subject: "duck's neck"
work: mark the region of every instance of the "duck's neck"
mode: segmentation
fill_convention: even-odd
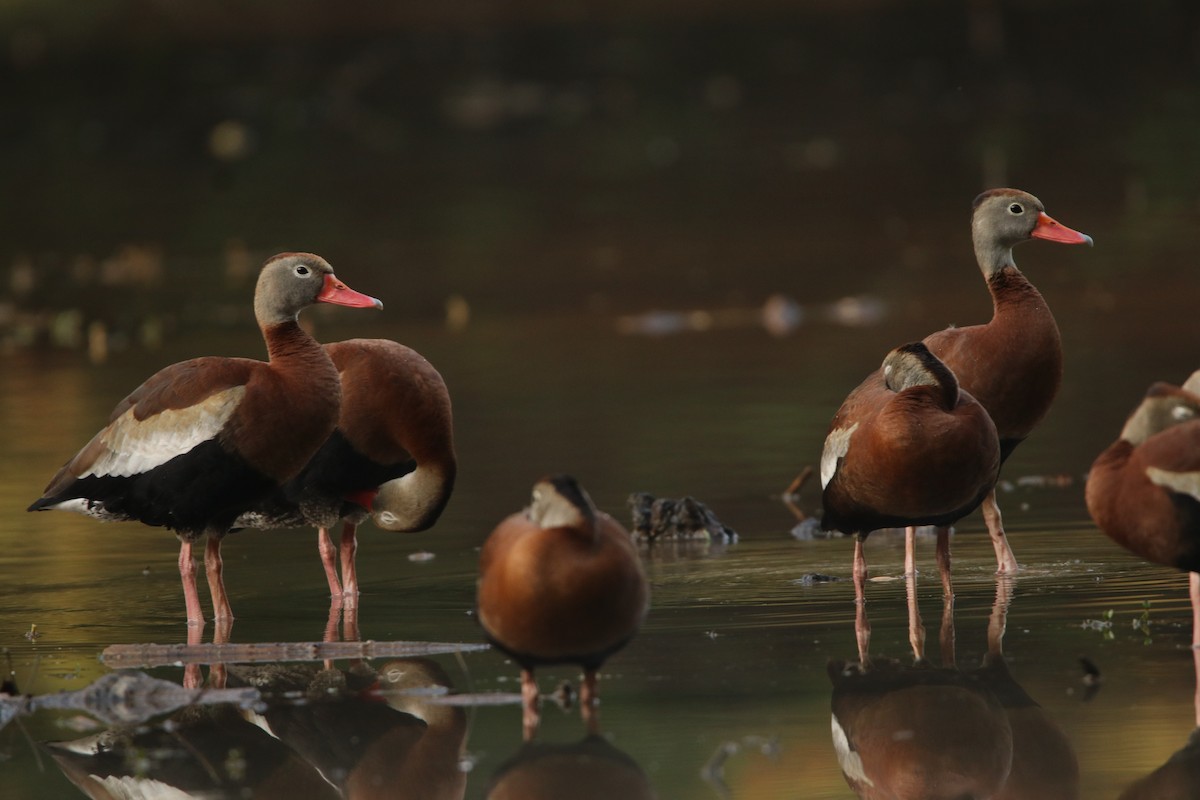
[[[978,264],[985,278],[989,280],[997,272],[1007,267],[1016,268],[1012,252],[1012,244],[1004,242],[993,236],[981,235],[977,229],[973,238],[973,245]]]
[[[400,478],[389,481],[382,485],[372,505],[371,515],[377,525],[384,530],[406,532],[425,530],[433,524],[448,500],[454,484],[456,469],[453,463],[426,463],[418,465],[416,469]]]

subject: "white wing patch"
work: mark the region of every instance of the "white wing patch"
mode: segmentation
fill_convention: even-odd
[[[1177,493],[1188,495],[1200,502],[1200,472],[1174,472],[1154,467],[1147,467],[1146,474],[1150,481],[1156,485],[1161,486]]]
[[[846,776],[856,782],[870,786],[874,785],[865,772],[860,754],[853,750],[843,729],[839,723],[836,716],[831,715],[831,727],[832,737],[840,767]]]
[[[81,477],[96,476],[129,476],[144,473],[214,437],[226,423],[245,392],[245,386],[235,386],[212,395],[199,403],[184,409],[168,409],[144,420],[136,421],[132,408],[110,424],[99,436],[102,452]]]
[[[825,441],[820,467],[822,488],[826,488],[836,472],[841,458],[845,456],[848,451],[851,436],[860,424],[857,422],[848,428],[840,428],[830,432]]]

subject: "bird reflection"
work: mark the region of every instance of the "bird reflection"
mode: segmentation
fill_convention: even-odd
[[[600,734],[590,734],[577,742],[568,744],[528,742],[510,759],[496,769],[486,795],[487,800],[557,800],[570,797],[574,800],[637,800],[657,797],[645,773],[633,758],[617,748]]]
[[[191,706],[154,723],[114,729],[76,741],[47,745],[65,775],[89,797],[103,800],[147,797],[262,798],[420,798],[432,800],[462,800],[467,780],[459,765],[465,748],[466,720],[462,708],[437,702],[450,688],[450,680],[437,662],[415,657],[387,662],[376,670],[360,663],[344,671],[291,664],[228,666],[228,683],[257,687],[266,704],[259,713],[245,712],[232,705]]]
[[[1200,796],[1200,649],[1192,648],[1196,679],[1195,710],[1196,728],[1190,733],[1184,746],[1170,756],[1165,763],[1150,774],[1133,783],[1120,794],[1118,800],[1187,800]],[[1196,582],[1193,578],[1193,609],[1200,608],[1200,597],[1196,591]]]
[[[988,628],[988,651],[980,668],[961,670],[956,664],[952,597],[944,594],[941,633],[941,666],[934,666],[924,655],[924,630],[916,603],[915,578],[908,577],[909,635],[914,661],[910,666],[894,659],[872,658],[869,653],[869,629],[863,605],[856,626],[859,649],[859,662],[831,662],[833,740],[845,780],[862,800],[926,800],[980,798],[1035,800],[1042,798],[1069,800],[1079,796],[1078,760],[1064,732],[1011,676],[1004,658],[1002,644],[1012,587],[1011,579],[999,578]]]

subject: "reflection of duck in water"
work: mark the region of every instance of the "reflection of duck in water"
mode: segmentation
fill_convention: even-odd
[[[92,798],[119,800],[144,797],[263,798],[419,798],[462,800],[466,777],[459,768],[466,730],[462,708],[436,703],[436,695],[450,685],[439,665],[426,659],[405,659],[387,663],[377,673],[361,665],[344,672],[289,664],[229,668],[229,682],[251,684],[263,694],[267,708],[252,721],[234,706],[191,706],[155,724],[143,724],[49,747],[68,778]]]
[[[580,663],[585,673],[580,695],[581,710],[590,727],[595,727],[596,673],[605,660],[632,639],[647,612],[649,597],[647,579],[629,534],[612,517],[597,509],[583,489],[569,476],[543,478],[534,485],[530,507],[506,518],[489,536],[482,549],[477,594],[478,619],[489,641],[521,665],[524,728],[527,739],[537,729],[539,694],[533,671],[537,665]]]
[[[346,798],[463,798],[467,776],[458,768],[467,730],[463,709],[437,702],[438,695],[450,689],[450,680],[438,663],[427,659],[404,659],[388,662],[376,671],[359,664],[346,671],[309,669],[274,665],[268,670],[231,670],[234,679],[244,680],[271,694],[260,724],[306,759]],[[286,702],[287,697],[303,696],[304,702]],[[272,703],[271,696],[284,700]]]
[[[1190,734],[1184,746],[1169,757],[1167,761],[1153,772],[1132,784],[1119,796],[1117,800],[1189,800],[1200,796],[1200,650],[1193,649],[1196,683],[1195,717],[1197,726]]]
[[[1012,758],[1012,732],[1002,707],[991,693],[957,670],[933,667],[924,661],[908,668],[886,658],[866,665],[832,662],[828,671],[834,686],[832,705],[833,740],[846,783],[864,800],[952,800],[993,797],[1007,778]]]
[[[487,800],[559,800],[564,797],[579,800],[639,800],[657,797],[650,782],[636,761],[598,734],[591,734],[578,742],[569,744],[526,743],[513,757],[497,768],[486,795]]]
[[[47,748],[65,776],[91,800],[150,800],[154,798],[204,798],[208,800],[239,800],[247,796],[262,800],[333,799],[340,797],[313,766],[293,750],[246,719],[235,706],[190,706],[157,724],[114,729],[74,741],[48,744]]]
[[[917,663],[909,668],[889,660],[879,662],[868,657],[856,664],[832,663],[830,669],[833,692],[833,737],[847,783],[863,798],[920,799],[985,797],[997,800],[1070,800],[1079,796],[1079,770],[1074,751],[1062,730],[1011,676],[1004,661],[1001,645],[1008,603],[1009,582],[1000,580],[988,632],[988,654],[981,669],[965,671],[954,668],[954,635],[950,599],[945,596],[941,637],[943,666],[935,669],[925,660],[920,622],[910,577],[910,635]]]
[[[1002,790],[994,796],[994,800],[1072,800],[1079,797],[1079,768],[1077,756],[1066,734],[1050,716],[1018,683],[1010,673],[1002,648],[1011,588],[1011,578],[999,577],[988,629],[988,650],[981,667],[971,671],[971,675],[995,695],[1005,710],[1012,731],[1013,745],[1012,767]]]

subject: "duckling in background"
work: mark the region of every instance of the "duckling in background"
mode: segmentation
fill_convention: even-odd
[[[477,617],[489,642],[521,665],[524,736],[531,739],[539,723],[539,694],[533,671],[537,666],[568,663],[580,664],[584,672],[580,695],[581,712],[590,729],[597,730],[596,703],[596,672],[607,658],[622,648],[636,633],[650,606],[648,582],[630,534],[609,515],[597,509],[588,495],[571,476],[546,477],[534,484],[530,506],[502,521],[483,544],[477,588]]]
[[[649,493],[638,492],[630,495],[627,502],[631,509],[633,534],[636,540],[649,542],[659,539],[706,541],[721,543],[735,543],[738,538],[737,533],[719,520],[705,504],[689,496],[677,500],[669,498],[656,498]]]

